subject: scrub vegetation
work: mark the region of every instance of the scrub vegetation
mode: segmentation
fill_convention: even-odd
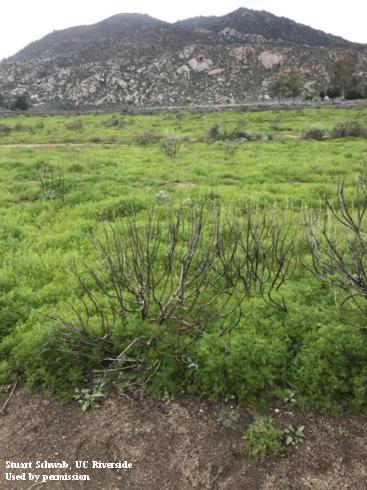
[[[365,109],[324,109],[196,114],[183,112],[142,115],[19,116],[0,119],[0,259],[0,383],[4,388],[20,378],[29,387],[44,387],[67,399],[88,394],[85,408],[112,384],[118,391],[147,390],[164,400],[183,392],[203,395],[210,399],[233,399],[262,407],[275,396],[282,400],[291,392],[297,405],[360,410],[367,407],[366,253],[367,157]],[[276,449],[279,437],[276,433],[271,447]]]

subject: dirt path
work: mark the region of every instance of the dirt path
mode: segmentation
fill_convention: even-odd
[[[282,426],[288,423],[305,425],[306,443],[279,457],[260,463],[246,456],[243,449],[242,434],[255,415],[242,407],[232,407],[228,404],[211,404],[188,398],[166,403],[145,399],[140,403],[114,396],[104,402],[103,407],[83,413],[77,405],[61,405],[50,396],[42,394],[29,395],[21,391],[16,391],[9,404],[5,415],[0,417],[0,488],[22,490],[43,486],[47,489],[160,490],[164,489],[181,490],[221,489],[230,490],[301,490],[305,489],[334,490],[365,490],[367,486],[367,417],[334,416],[289,410],[273,417]],[[52,481],[37,485],[31,481],[6,481],[5,476],[5,461],[33,462],[32,470],[6,470],[18,475],[24,472],[51,474],[68,472],[89,475],[90,481]],[[132,469],[74,469],[75,461],[94,461],[107,462],[126,461],[132,463]],[[34,468],[36,461],[65,462],[74,467],[67,470],[38,470]]]
[[[38,143],[40,144],[35,143],[31,144],[27,143],[11,144],[0,144],[0,149],[3,148],[47,148],[68,147],[76,148],[91,147],[104,147],[108,146],[115,147],[127,147],[131,145],[120,144],[116,143],[97,143],[88,142],[84,143]]]

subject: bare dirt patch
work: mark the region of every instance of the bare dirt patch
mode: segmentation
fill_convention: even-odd
[[[194,187],[195,184],[187,182],[177,182],[179,183],[175,183],[175,188],[180,189],[188,189]]]
[[[43,394],[30,395],[20,390],[15,392],[4,415],[0,417],[0,489],[30,489],[32,482],[11,482],[4,480],[5,461],[66,461],[72,464],[79,460],[111,462],[128,460],[134,467],[129,470],[94,469],[71,471],[90,475],[90,482],[51,482],[40,485],[50,489],[75,489],[79,488],[113,490],[127,489],[174,490],[210,489],[277,490],[329,489],[336,490],[365,490],[367,486],[367,417],[344,415],[332,416],[290,409],[277,415],[271,410],[277,424],[284,426],[289,423],[305,425],[306,442],[281,456],[269,459],[261,463],[246,456],[243,449],[242,434],[256,413],[243,407],[221,403],[212,404],[188,397],[165,403],[146,398],[142,401],[132,401],[114,396],[105,401],[102,407],[83,414],[78,406],[62,404],[49,395]],[[41,470],[47,474],[51,470]]]

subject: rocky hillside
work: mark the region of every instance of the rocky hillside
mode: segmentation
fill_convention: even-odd
[[[0,63],[0,93],[7,99],[23,93],[28,93],[33,106],[62,109],[135,105],[140,106],[237,103],[269,97],[269,86],[283,73],[297,69],[302,78],[305,93],[314,93],[328,84],[331,66],[335,60],[343,58],[354,59],[357,74],[364,76],[367,72],[367,46],[350,43],[343,39],[268,13],[244,9],[240,9],[222,17],[201,17],[170,24],[141,14],[120,14],[93,25],[75,27],[51,33],[40,40],[32,43],[12,57]]]

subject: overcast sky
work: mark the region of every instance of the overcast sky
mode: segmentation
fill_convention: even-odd
[[[94,23],[117,13],[128,12],[146,13],[161,20],[172,21],[199,15],[222,15],[230,12],[240,7],[244,7],[268,11],[297,21],[356,42],[367,43],[367,30],[366,26],[367,12],[367,0],[249,0],[186,0],[178,2],[166,0],[104,0],[100,1],[92,0],[65,0],[61,1],[45,0],[2,0],[0,22],[0,59],[10,56],[31,42],[42,37],[53,30],[57,30],[77,25]]]

